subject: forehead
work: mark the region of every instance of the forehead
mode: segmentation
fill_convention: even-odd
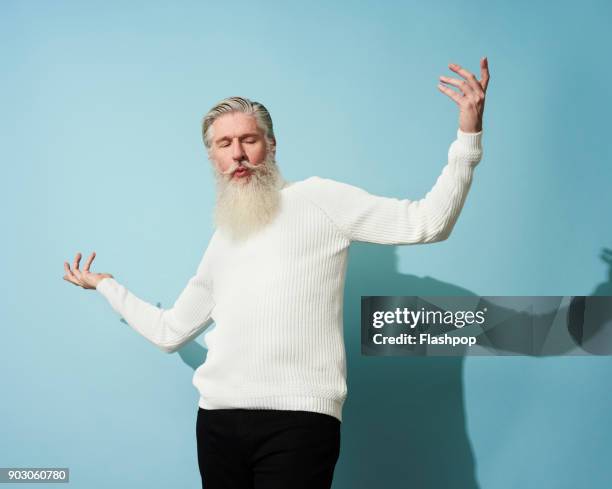
[[[246,114],[239,112],[231,112],[219,116],[213,123],[211,127],[213,130],[213,138],[216,140],[226,137],[238,137],[244,134],[251,133],[261,133],[254,115]]]

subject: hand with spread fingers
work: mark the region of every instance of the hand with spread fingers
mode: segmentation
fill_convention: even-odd
[[[100,281],[105,278],[113,278],[113,275],[106,273],[95,273],[90,271],[90,267],[95,257],[95,252],[94,250],[87,260],[82,270],[79,269],[79,263],[82,256],[80,252],[76,254],[73,265],[73,269],[71,270],[68,262],[64,262],[64,269],[66,273],[63,277],[63,279],[72,283],[85,289],[95,289]]]
[[[463,80],[444,76],[440,76],[441,83],[437,85],[440,91],[447,95],[457,103],[460,109],[459,123],[459,127],[463,132],[472,133],[480,132],[482,129],[482,123],[485,101],[485,96],[490,77],[489,70],[488,61],[486,57],[480,59],[481,79],[479,82],[476,76],[461,66],[454,64],[449,64],[449,68],[465,79]],[[449,84],[459,88],[464,93],[460,93],[445,85],[443,83]]]

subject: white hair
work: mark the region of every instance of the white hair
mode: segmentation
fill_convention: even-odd
[[[258,102],[241,97],[228,97],[217,103],[204,117],[202,123],[202,136],[205,147],[209,151],[211,147],[212,137],[212,125],[217,118],[224,114],[232,112],[240,112],[254,116],[258,126],[263,132],[269,147],[275,144],[275,139],[272,120],[268,111],[264,105]]]

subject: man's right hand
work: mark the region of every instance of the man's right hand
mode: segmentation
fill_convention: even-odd
[[[71,270],[68,262],[64,262],[64,269],[66,273],[63,277],[63,279],[72,283],[85,289],[95,289],[100,281],[106,278],[113,278],[113,275],[106,273],[95,273],[90,271],[89,269],[95,257],[95,250],[89,257],[84,265],[83,270],[79,270],[79,263],[82,256],[80,252],[76,254],[73,265],[73,269]]]

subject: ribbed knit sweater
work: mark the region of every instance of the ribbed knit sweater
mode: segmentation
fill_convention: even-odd
[[[206,332],[207,359],[194,373],[193,383],[200,393],[199,406],[208,409],[234,408],[253,409],[302,410],[328,414],[342,421],[342,408],[347,395],[345,348],[343,334],[343,294],[349,244],[354,241],[396,245],[439,242],[446,239],[454,226],[470,188],[474,170],[482,156],[481,133],[465,133],[458,129],[456,140],[450,145],[447,163],[432,189],[420,200],[397,199],[373,195],[355,186],[315,176],[296,182],[285,182],[281,190],[280,211],[272,222],[246,240],[234,241],[216,229],[196,271],[171,308],[159,308],[139,298],[114,278],[104,278],[96,288],[133,329],[164,351],[173,352],[193,339],[215,321],[215,326]]]

